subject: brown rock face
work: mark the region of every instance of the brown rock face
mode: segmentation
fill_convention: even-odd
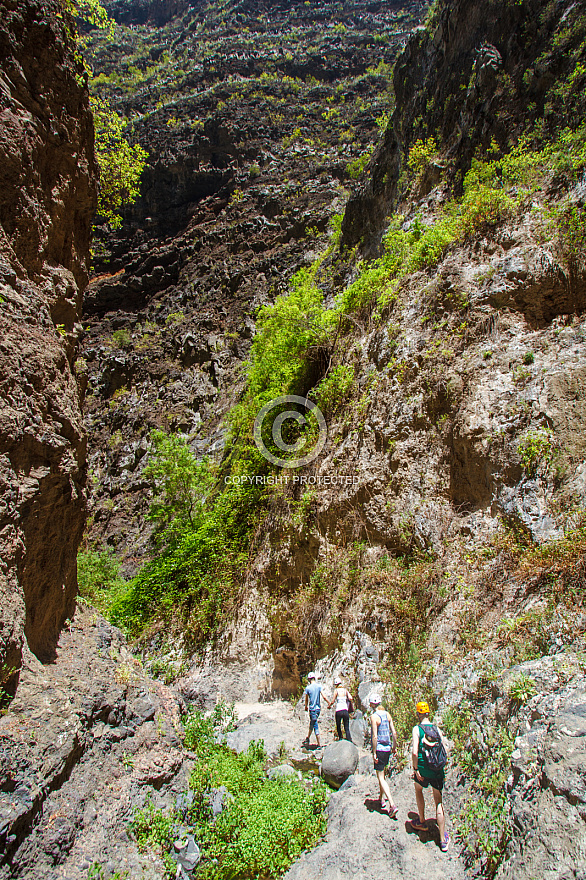
[[[40,660],[50,660],[63,622],[73,613],[76,588],[76,552],[85,521],[85,461],[86,447],[80,407],[80,391],[72,369],[82,294],[87,278],[86,264],[95,199],[95,162],[93,152],[93,130],[86,89],[78,83],[72,49],[57,3],[34,0],[0,0],[0,89],[2,93],[0,116],[0,629],[0,684],[10,692],[16,688],[24,638]]]

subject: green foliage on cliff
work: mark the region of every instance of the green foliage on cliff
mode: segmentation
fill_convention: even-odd
[[[154,447],[154,452],[144,470],[144,477],[152,483],[154,496],[146,519],[155,522],[160,543],[172,544],[179,535],[187,528],[194,528],[203,515],[205,498],[211,487],[212,478],[208,461],[204,459],[199,462],[189,447],[184,437],[155,430],[151,436]]]
[[[107,30],[111,35],[113,27],[113,23],[103,5],[97,0],[61,0],[61,4],[65,12],[81,22],[89,24],[100,29]]]
[[[257,473],[267,473],[267,463],[257,450],[253,440],[253,423],[261,408],[270,401],[283,395],[303,395],[312,383],[313,376],[319,373],[332,343],[338,316],[335,311],[323,309],[323,295],[316,280],[322,259],[317,259],[312,267],[299,270],[291,279],[289,292],[277,298],[273,305],[261,307],[257,319],[257,333],[254,339],[248,363],[246,391],[241,401],[230,414],[233,448],[229,464],[236,473],[245,473],[253,467]],[[309,433],[315,429],[315,420],[308,415],[306,428]],[[279,450],[274,448],[268,435],[265,444],[277,454]]]
[[[224,614],[233,602],[237,585],[247,563],[251,532],[258,520],[262,487],[234,483],[213,491],[214,476],[206,462],[199,462],[182,437],[157,431],[154,435],[154,450],[144,475],[152,481],[154,495],[148,516],[157,525],[156,538],[160,549],[157,555],[141,569],[122,594],[118,595],[109,608],[110,620],[132,634],[138,634],[153,620],[180,618],[188,640],[198,645],[215,632]]]
[[[78,554],[77,562],[79,591],[81,596],[103,613],[107,613],[111,603],[126,589],[127,584],[121,573],[121,565],[114,552],[108,549],[83,549]]]
[[[334,368],[328,374],[313,390],[312,395],[316,400],[322,411],[326,414],[336,412],[350,395],[354,386],[355,376],[353,368],[347,365],[340,365]]]
[[[480,862],[482,866],[482,877],[493,878],[503,858],[512,832],[509,819],[509,807],[504,785],[509,772],[514,739],[504,725],[477,725],[473,710],[469,705],[461,705],[456,709],[450,709],[444,714],[443,725],[446,733],[454,742],[453,756],[471,787],[470,793],[457,818],[457,836],[464,846],[464,853],[469,865]]]
[[[95,130],[95,151],[100,173],[97,214],[113,228],[118,228],[122,223],[121,212],[123,207],[134,202],[140,193],[140,179],[149,154],[139,145],[131,145],[125,135],[126,121],[102,98],[94,94],[90,98]],[[112,38],[114,31],[114,23],[99,0],[60,0],[67,28],[76,46],[76,58],[82,68],[90,72],[83,56],[87,41],[79,32],[78,25],[89,25],[104,31]]]
[[[112,109],[105,100],[92,96],[91,101],[96,136],[95,145],[96,156],[100,170],[100,178],[98,198],[98,215],[108,222],[112,228],[118,228],[122,223],[121,211],[125,205],[133,204],[140,192],[140,179],[149,154],[139,144],[131,145],[125,137],[125,123],[122,117]]]
[[[258,331],[253,343],[248,374],[247,392],[258,401],[291,392],[298,387],[307,366],[307,359],[312,349],[327,341],[331,324],[322,306],[322,293],[316,283],[316,275],[319,265],[317,261],[311,268],[299,270],[291,279],[289,294],[278,297],[274,305],[262,307],[257,316]]]

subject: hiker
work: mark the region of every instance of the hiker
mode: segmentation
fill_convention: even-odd
[[[342,681],[338,676],[334,680],[335,689],[332,699],[328,704],[328,709],[336,702],[335,715],[337,734],[338,740],[342,740],[341,726],[343,721],[344,727],[344,739],[351,741],[349,726],[349,719],[350,711],[353,711],[353,704],[351,696],[348,690],[342,686]]]
[[[397,737],[393,722],[390,714],[381,708],[382,699],[376,691],[370,694],[369,701],[372,712],[371,719],[371,728],[372,750],[374,765],[379,785],[381,810],[384,809],[384,799],[388,800],[390,818],[397,819],[398,809],[394,803],[388,783],[385,778],[385,770],[390,760],[391,752],[396,756],[397,748]]]
[[[440,731],[430,720],[429,715],[430,711],[427,702],[421,701],[416,704],[417,724],[413,729],[412,752],[413,775],[418,813],[417,820],[410,823],[415,831],[428,831],[425,819],[425,803],[423,789],[431,785],[436,809],[436,817],[440,835],[440,849],[446,853],[450,842],[449,834],[445,829],[446,819],[442,799],[445,774],[445,766],[447,757]]]
[[[315,731],[317,747],[321,748],[318,722],[318,718],[321,710],[321,694],[322,686],[316,680],[315,672],[308,673],[308,684],[304,691],[305,701],[305,712],[309,711],[309,729],[307,737],[303,742],[304,747],[309,747],[311,734]]]

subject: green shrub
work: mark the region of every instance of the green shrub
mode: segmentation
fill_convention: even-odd
[[[323,412],[335,413],[350,394],[354,385],[354,369],[347,365],[341,365],[334,368],[315,388],[312,393]]]
[[[501,222],[512,214],[514,206],[514,201],[505,191],[479,182],[478,178],[470,172],[465,176],[464,195],[458,209],[458,224],[460,233],[464,238],[473,235],[476,231],[488,226],[493,226]]]
[[[94,120],[95,134],[95,150],[100,172],[100,177],[97,213],[113,228],[119,228],[122,222],[121,212],[124,206],[133,203],[140,193],[140,179],[149,154],[138,144],[131,146],[124,134],[126,124],[121,116],[102,98],[92,97],[90,101]]]
[[[127,588],[127,583],[120,573],[121,564],[112,550],[105,548],[100,550],[81,549],[77,558],[77,567],[79,591],[80,595],[103,613],[107,614],[110,607]]]
[[[546,429],[528,430],[523,437],[519,440],[517,447],[517,451],[520,457],[522,467],[527,474],[534,474],[541,463],[550,464],[553,457],[553,441],[552,432]]]
[[[586,208],[576,205],[572,205],[565,208],[559,215],[557,219],[558,238],[561,251],[571,271],[576,274],[586,266]]]
[[[231,878],[271,878],[280,876],[303,851],[317,843],[326,828],[325,807],[328,794],[325,785],[316,779],[301,780],[296,777],[270,781],[264,771],[266,755],[262,741],[250,743],[246,752],[237,754],[217,742],[220,734],[233,726],[234,709],[219,703],[213,713],[207,716],[199,710],[192,710],[183,720],[186,747],[196,751],[198,758],[191,775],[190,786],[193,793],[192,803],[180,812],[181,823],[194,834],[202,850],[203,857],[196,874],[199,880],[227,880]],[[170,851],[172,841],[168,835],[168,818],[148,809],[137,814],[132,825],[139,844]],[[209,801],[209,791],[223,784],[229,792],[223,812],[213,822]]]
[[[174,837],[175,817],[173,811],[166,815],[149,801],[144,809],[136,809],[130,828],[140,851],[148,849],[153,850],[162,858],[165,870],[165,877],[170,880],[176,876],[177,865],[170,855],[172,849]]]
[[[112,604],[109,615],[111,620],[131,634],[138,634],[153,620],[170,620],[175,616],[181,618],[185,636],[195,648],[214,634],[234,599],[241,571],[245,567],[250,547],[250,534],[259,517],[261,492],[256,486],[231,485],[207,501],[195,522],[172,523],[164,534],[173,537],[155,558],[146,564],[130,583],[127,591]]]
[[[327,794],[323,783],[316,780],[309,789],[296,777],[266,781],[250,792],[242,792],[217,819],[204,846],[206,862],[198,875],[209,880],[228,880],[232,878],[274,878],[280,876],[303,851],[316,845],[326,829],[325,809]],[[206,859],[217,859],[217,864],[209,864]]]
[[[147,518],[156,524],[160,541],[170,544],[174,543],[176,535],[182,535],[186,527],[194,528],[204,514],[204,500],[211,487],[212,475],[208,462],[205,458],[200,462],[190,449],[187,441],[182,435],[168,434],[160,430],[154,430],[151,435],[154,450],[143,472],[145,479],[152,483],[153,497]]]
[[[508,693],[512,701],[521,704],[527,702],[536,692],[536,683],[532,678],[520,672],[510,683],[508,689]]]
[[[111,339],[114,346],[118,348],[126,348],[130,346],[132,339],[131,334],[129,330],[125,328],[122,328],[117,330],[113,331]]]
[[[193,708],[183,717],[184,739],[185,747],[196,752],[198,756],[202,757],[213,751],[216,741],[221,734],[234,729],[236,717],[233,704],[227,704],[223,701],[218,701],[212,713],[208,714]]]
[[[374,149],[374,145],[370,145],[362,154],[346,164],[346,171],[350,177],[355,180],[360,178],[368,165]]]
[[[475,718],[473,708],[468,704],[463,704],[444,713],[442,727],[454,743],[453,756],[470,787],[470,794],[457,817],[457,836],[463,845],[467,864],[482,863],[482,875],[490,879],[494,877],[502,860],[511,836],[510,809],[504,787],[510,768],[510,761],[514,745],[514,739],[503,725],[472,724]]]
[[[434,137],[430,137],[424,141],[419,138],[410,149],[407,161],[408,167],[413,174],[420,175],[437,156],[437,145]]]

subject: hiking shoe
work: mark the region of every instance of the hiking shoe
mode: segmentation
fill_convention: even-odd
[[[443,838],[440,843],[440,848],[442,852],[447,852],[448,849],[450,844],[450,837],[448,832],[446,831]]]
[[[303,747],[308,748],[310,743],[309,738],[305,738],[307,739],[303,740],[302,745]]]

